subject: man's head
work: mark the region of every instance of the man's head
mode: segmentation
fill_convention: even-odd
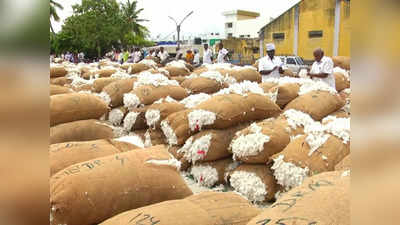
[[[218,45],[220,50],[223,49],[223,43],[221,42],[220,41],[219,45]]]
[[[204,49],[207,50],[208,48],[208,44],[204,44]]]
[[[324,51],[320,48],[316,48],[318,49],[315,49],[313,53],[315,60],[315,61],[320,62],[323,56],[324,56]]]
[[[266,50],[268,55],[271,59],[274,58],[275,52],[275,45],[273,43],[269,43],[267,44],[266,45]]]
[[[163,52],[164,52],[164,47],[160,47],[160,51]]]
[[[176,48],[177,53],[180,49],[179,47],[176,47]]]
[[[198,49],[194,49],[194,52],[195,54],[199,52]]]

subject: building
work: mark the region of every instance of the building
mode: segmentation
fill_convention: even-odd
[[[263,21],[259,18],[260,14],[256,12],[253,12],[241,10],[232,10],[234,11],[229,11],[222,13],[225,17],[225,37],[230,38],[234,37],[237,38],[256,38],[258,37],[257,33],[261,27],[267,21]]]
[[[313,50],[318,47],[323,48],[326,56],[350,56],[350,34],[351,30],[350,21],[350,0],[302,0],[275,19],[260,29],[259,33],[260,43],[260,52],[261,56],[266,55],[265,44],[272,42],[276,44],[276,55],[297,55],[301,57],[305,60],[313,60]]]

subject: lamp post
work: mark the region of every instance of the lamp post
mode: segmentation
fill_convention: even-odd
[[[180,34],[181,26],[185,19],[189,17],[194,11],[191,11],[190,13],[185,16],[179,24],[176,21],[173,17],[169,16],[169,18],[173,20],[175,22],[177,31],[177,45],[179,49],[180,47]]]

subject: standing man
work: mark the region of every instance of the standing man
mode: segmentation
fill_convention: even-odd
[[[224,48],[223,49],[223,45],[221,41],[219,44],[219,50],[217,58],[217,63],[227,63],[229,61],[228,56],[228,50]]]
[[[331,58],[329,57],[324,56],[324,52],[321,48],[317,48],[313,53],[315,60],[315,61],[312,66],[311,70],[308,74],[309,77],[315,81],[322,81],[326,83],[331,87],[335,89],[336,89],[335,84],[335,79],[333,73],[333,68],[334,64]]]
[[[168,52],[164,50],[164,47],[160,47],[160,52],[158,54],[159,59],[160,57],[161,64],[165,65],[166,62],[169,56]]]
[[[212,54],[213,54],[211,50],[211,48],[210,50],[208,44],[204,44],[204,49],[203,60],[203,64],[212,64]]]
[[[193,64],[194,57],[194,53],[193,55],[192,50],[188,49],[190,50],[187,50],[185,60],[186,58],[186,62],[190,64]]]
[[[259,71],[262,76],[262,82],[264,82],[269,78],[280,78],[280,74],[283,74],[282,64],[283,64],[281,60],[277,57],[275,57],[275,45],[272,43],[268,43],[267,45],[266,43],[267,56],[264,57],[259,60]]]
[[[183,54],[179,47],[177,47],[176,50],[176,55],[175,60],[179,60],[182,59],[183,55]]]
[[[200,66],[200,54],[198,49],[194,49],[194,53],[195,53],[193,61],[194,68],[195,66],[196,68]]]
[[[133,61],[134,63],[138,63],[141,59],[141,55],[142,55],[139,48],[135,48],[135,50],[133,54],[133,59],[134,59]]]

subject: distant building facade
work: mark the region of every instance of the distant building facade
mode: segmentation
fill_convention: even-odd
[[[231,11],[227,11],[222,14],[225,18],[224,32],[225,38],[257,38],[258,36],[257,32],[258,32],[260,28],[267,21],[263,21],[259,18],[260,14],[256,12],[247,11],[241,10],[235,10]]]

